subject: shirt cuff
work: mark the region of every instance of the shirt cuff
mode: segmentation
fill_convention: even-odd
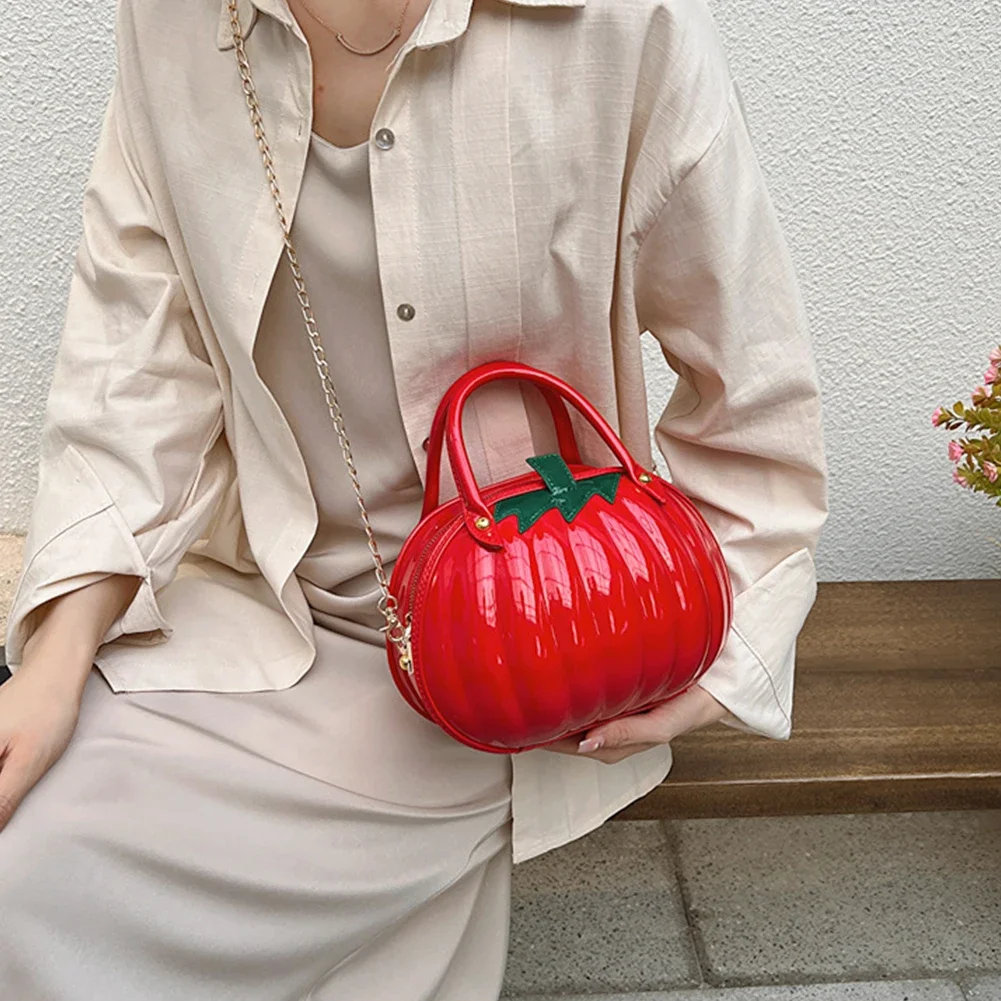
[[[9,668],[14,671],[21,665],[25,643],[33,631],[32,613],[48,601],[115,574],[141,577],[142,582],[134,598],[111,626],[101,641],[102,645],[129,633],[131,643],[162,643],[172,634],[172,628],[163,616],[154,592],[152,575],[134,538],[113,504],[94,511],[61,530],[37,551],[23,570],[8,621],[6,641],[6,655]]]
[[[729,711],[723,722],[737,729],[780,740],[789,739],[792,727],[792,703],[796,640],[816,597],[816,570],[810,551],[804,547],[782,561],[752,586],[735,597],[734,616],[729,637],[719,657],[697,683]]]

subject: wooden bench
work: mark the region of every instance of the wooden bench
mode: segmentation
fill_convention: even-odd
[[[823,584],[799,642],[793,738],[782,743],[720,727],[697,731],[675,742],[675,765],[668,781],[618,815],[622,819],[684,818],[996,808],[1001,807],[1001,581],[846,583]]]
[[[716,726],[674,741],[675,763],[669,780],[619,815],[622,819],[687,818],[1001,808],[1001,580],[822,584],[798,646],[793,738],[783,743]]]

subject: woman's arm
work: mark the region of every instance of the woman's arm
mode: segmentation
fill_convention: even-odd
[[[32,633],[24,648],[22,665],[17,674],[0,689],[0,831],[5,827],[28,792],[63,753],[74,731],[84,686],[91,669],[93,657],[105,633],[133,599],[141,579],[113,574],[54,599],[32,612]]]
[[[133,598],[100,637],[106,643],[124,634],[145,634],[149,642],[164,641],[171,633],[155,594],[172,579],[183,554],[201,537],[232,477],[232,461],[223,431],[222,393],[168,240],[171,206],[155,199],[148,179],[159,172],[156,163],[144,162],[154,144],[137,144],[133,119],[141,120],[142,82],[128,78],[128,61],[120,62],[82,202],[82,235],[75,259],[66,314],[42,430],[37,493],[25,550],[25,564],[8,622],[7,661],[13,672],[20,667],[38,608],[57,597],[114,574],[141,578]],[[129,5],[121,5],[117,36],[119,48],[133,44],[125,18]]]
[[[796,639],[816,596],[816,577],[813,558],[827,514],[827,480],[819,384],[807,322],[794,267],[733,87],[729,88],[729,114],[706,151],[672,191],[638,251],[635,301],[641,326],[656,337],[666,359],[679,375],[678,386],[656,427],[655,437],[675,484],[698,505],[722,545],[736,595],[733,628],[721,655],[699,684],[730,711],[727,723],[781,740],[790,734]]]
[[[674,482],[701,510],[721,543],[736,595],[733,628],[720,656],[690,692],[648,713],[617,721],[591,731],[582,750],[610,763],[718,719],[738,728],[782,740],[790,735],[796,639],[817,593],[813,557],[827,513],[827,485],[819,389],[810,339],[793,266],[735,92],[725,78],[719,82],[729,93],[729,107],[717,132],[686,173],[677,179],[643,238],[636,258],[635,299],[640,327],[655,336],[669,365],[679,374],[678,386],[656,427],[656,439]]]
[[[90,670],[94,656],[111,626],[133,600],[142,581],[139,577],[114,574],[69,592],[42,605],[31,614],[30,635],[24,646],[22,670],[39,676],[44,675],[51,681],[62,680],[66,691],[79,696]]]
[[[14,676],[0,689],[0,826],[7,822],[25,794],[64,751],[76,724],[80,698],[98,647],[124,634],[143,634],[149,642],[164,641],[171,631],[157,603],[157,591],[171,580],[183,555],[203,534],[232,478],[232,460],[223,431],[222,392],[170,246],[171,204],[155,198],[148,178],[159,171],[157,164],[145,161],[133,127],[143,102],[142,83],[127,76],[128,64],[120,61],[83,199],[82,234],[74,263],[69,298],[42,430],[38,482],[21,575],[8,622],[6,655]],[[121,4],[116,34],[118,49],[135,44],[128,21],[131,4]]]

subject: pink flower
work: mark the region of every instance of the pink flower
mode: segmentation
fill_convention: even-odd
[[[988,369],[985,374],[984,379],[985,384],[991,385],[997,382],[999,378],[999,372],[998,363],[994,362]]]
[[[989,360],[995,366],[1001,364],[1001,346],[990,351]]]
[[[962,476],[959,470],[953,470],[953,481],[960,486],[964,487],[968,486],[967,482]]]
[[[972,401],[975,406],[979,406],[986,402],[991,397],[989,392],[984,386],[979,386],[972,392]]]
[[[994,463],[988,461],[983,463],[983,471],[988,480],[992,483],[997,482],[999,475],[999,471],[997,467]]]
[[[938,426],[943,423],[947,419],[944,411],[942,407],[937,407],[932,416],[932,422],[933,426]]]
[[[949,458],[954,462],[959,462],[964,455],[964,451],[960,443],[956,441],[949,442],[948,450]]]

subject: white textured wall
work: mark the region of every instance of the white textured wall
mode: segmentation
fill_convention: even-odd
[[[0,531],[24,531],[35,487],[37,438],[68,290],[72,260],[80,234],[80,201],[113,73],[113,0],[91,0],[83,4],[21,0],[4,3],[0,24],[0,362]]]
[[[965,396],[985,368],[987,352],[1001,340],[1001,22],[993,0],[714,0],[716,12],[747,107],[750,124],[797,262],[812,324],[824,387],[832,484],[832,514],[818,561],[825,580],[999,576],[1001,555],[987,540],[1001,538],[1001,511],[951,485],[945,433],[931,429],[928,416],[936,405]],[[111,77],[113,0],[70,5],[21,0],[0,19],[0,278],[0,422],[0,532],[25,529],[34,485],[37,432],[79,229],[79,199]],[[659,412],[670,384],[652,350],[651,413]]]
[[[967,397],[987,366],[987,354],[1001,339],[1001,23],[996,0],[711,0],[742,92],[753,136],[789,239],[807,303],[823,385],[831,476],[831,515],[818,559],[824,579],[897,579],[1001,576],[1001,551],[988,540],[1001,540],[1001,510],[951,484],[945,432],[929,426],[936,405]]]

